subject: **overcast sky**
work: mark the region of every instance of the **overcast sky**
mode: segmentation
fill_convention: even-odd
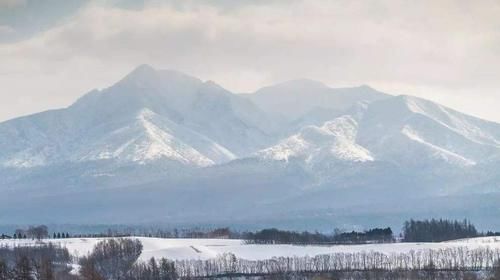
[[[227,0],[197,1],[142,1],[126,0],[104,1],[69,0],[0,0],[0,121],[48,109],[66,106],[91,89],[109,86],[140,64],[149,64],[156,68],[175,69],[198,77],[204,80],[213,80],[234,92],[251,92],[263,86],[295,78],[309,78],[321,81],[332,87],[351,86],[365,84],[392,94],[408,94],[424,97],[473,115],[500,122],[500,1],[434,1],[333,1],[329,0],[287,1],[235,1]]]

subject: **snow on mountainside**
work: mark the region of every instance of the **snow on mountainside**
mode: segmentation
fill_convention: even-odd
[[[432,102],[419,98],[407,96],[396,96],[357,106],[343,115],[325,123],[321,127],[315,126],[308,126],[274,146],[261,151],[256,155],[264,159],[283,160],[288,161],[292,158],[302,160],[306,163],[328,160],[344,160],[361,162],[374,160],[391,162],[401,166],[412,167],[418,166],[432,169],[437,166],[448,165],[459,167],[472,166],[482,162],[487,162],[492,158],[497,158],[500,154],[500,125],[468,116]]]
[[[430,162],[440,162],[463,166],[468,166],[488,161],[489,158],[500,155],[500,125],[472,117],[423,99],[407,96],[398,96],[393,98],[373,102],[369,105],[360,122],[357,142],[371,151],[378,159],[405,163],[411,165],[426,165]]]
[[[235,158],[235,155],[223,147],[211,140],[193,131],[184,128],[162,117],[148,109],[144,109],[137,114],[135,122],[131,122],[127,126],[116,129],[104,137],[95,142],[90,146],[83,147],[82,151],[77,152],[71,157],[78,161],[108,159],[114,159],[144,163],[148,161],[161,159],[163,157],[175,160],[185,164],[193,164],[199,166],[205,166],[217,163],[228,161]]]
[[[374,160],[369,151],[355,143],[357,128],[357,123],[351,116],[342,116],[331,121],[325,122],[323,126],[319,127],[315,126],[308,126],[304,128],[298,133],[284,140],[277,145],[260,151],[258,155],[264,158],[270,158],[276,160],[283,160],[288,161],[290,157],[302,158],[307,162],[313,161],[316,157],[325,157],[330,156],[336,159],[355,162],[372,161]]]
[[[108,89],[91,92],[66,109],[46,112],[12,120],[0,124],[0,165],[7,167],[33,167],[69,161],[76,162],[82,161],[112,159],[121,162],[134,162],[139,163],[164,159],[173,160],[187,165],[204,166],[225,162],[252,152],[270,142],[271,137],[269,130],[272,124],[258,108],[246,99],[230,93],[211,82],[203,82],[197,79],[174,71],[156,70],[148,66],[140,66],[122,80]]]
[[[115,119],[135,113],[146,108],[165,118],[179,125],[192,130],[211,139],[238,156],[242,156],[250,153],[274,140],[271,136],[274,128],[274,122],[268,118],[266,114],[246,99],[233,94],[212,82],[203,82],[197,79],[174,71],[156,70],[148,66],[140,66],[121,81],[110,88],[81,100],[74,105],[78,110],[80,114],[87,110],[96,110],[100,115],[103,111],[106,116]],[[78,109],[83,106],[83,110]]]

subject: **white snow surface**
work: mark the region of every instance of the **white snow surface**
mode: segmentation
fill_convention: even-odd
[[[270,259],[274,257],[301,257],[308,256],[312,257],[317,255],[339,253],[376,252],[387,254],[400,253],[407,253],[411,251],[427,250],[431,249],[436,250],[450,248],[466,247],[471,250],[483,247],[488,247],[493,250],[500,249],[500,237],[486,237],[463,239],[437,243],[397,243],[350,245],[311,245],[307,246],[291,245],[264,245],[246,244],[241,240],[219,239],[167,239],[140,237],[129,237],[139,239],[143,245],[143,251],[139,260],[147,260],[152,257],[159,258],[167,258],[173,260],[210,259],[225,253],[233,253],[236,257],[249,260],[259,260]],[[27,240],[0,240],[0,246],[31,246],[44,243],[53,243],[67,248],[70,254],[77,257],[89,254],[97,243],[103,240],[103,238],[71,238],[67,239],[51,239],[39,241]]]
[[[472,165],[476,165],[476,162],[461,155],[435,145],[426,141],[419,135],[417,131],[413,130],[410,126],[406,126],[401,130],[402,134],[406,136],[410,139],[414,141],[422,144],[430,150],[432,151],[431,157],[438,159],[441,159],[446,162],[452,163],[456,165],[468,166]]]
[[[177,125],[148,109],[142,109],[137,115],[136,120],[132,123],[112,131],[107,135],[79,153],[75,153],[74,160],[79,161],[107,159],[115,159],[123,161],[128,161],[137,162],[141,164],[151,161],[163,158],[174,160],[187,165],[206,166],[222,162],[228,161],[235,158],[234,154],[206,137],[195,132]]]
[[[305,158],[308,162],[312,161],[315,157],[330,155],[335,159],[358,162],[373,161],[374,159],[369,151],[355,142],[358,127],[356,121],[353,117],[346,115],[324,123],[321,127],[313,126],[308,126],[304,128],[297,134],[293,135],[274,146],[263,150],[258,153],[259,156],[276,160],[283,160],[288,161],[291,157],[300,158]]]

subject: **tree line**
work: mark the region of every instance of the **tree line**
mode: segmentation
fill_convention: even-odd
[[[30,226],[26,229],[16,229],[12,235],[2,234],[0,235],[0,239],[35,239],[37,240],[46,239],[50,237],[47,225],[39,225],[37,226]],[[51,235],[54,239],[59,238],[70,238],[69,233],[59,232],[55,232]]]
[[[129,237],[138,236],[164,238],[209,238],[242,239],[249,243],[264,244],[353,244],[395,242],[394,233],[390,227],[369,229],[364,231],[343,231],[335,228],[333,233],[326,233],[303,231],[304,232],[281,230],[272,228],[255,231],[249,231],[241,232],[232,230],[226,226],[221,228],[201,228],[164,230],[160,229],[130,229],[122,231],[110,230],[106,232],[91,234],[72,234],[61,232],[55,232],[50,235],[53,239],[74,237],[79,238]],[[438,219],[424,220],[412,220],[404,222],[400,240],[404,242],[437,242],[456,239],[483,236],[499,236],[500,232],[489,231],[481,234],[470,221],[466,220],[461,221],[457,220]],[[47,225],[31,226],[26,229],[17,229],[12,236],[4,234],[0,235],[0,239],[42,239],[50,237]]]
[[[254,232],[245,232],[240,235],[247,243],[260,244],[349,244],[382,243],[395,242],[396,239],[391,228],[375,228],[363,231],[345,231],[336,230],[331,234],[304,231],[303,232],[280,230],[275,228],[265,229]],[[469,238],[484,236],[499,236],[500,232],[495,232],[489,231],[485,233],[479,232],[473,224],[466,219],[462,221],[445,219],[415,220],[412,219],[404,222],[400,240],[404,242],[438,242],[458,239]]]
[[[498,272],[498,261],[500,257],[500,250],[494,250],[487,248],[470,249],[464,248],[454,248],[412,251],[405,253],[395,253],[387,254],[375,252],[338,253],[308,257],[280,257],[264,260],[250,260],[240,259],[228,252],[214,259],[206,260],[180,260],[175,262],[176,271],[181,278],[198,278],[220,276],[263,275],[303,273],[313,274],[335,272],[372,271],[428,271],[432,272],[447,271],[483,271],[493,273]]]
[[[388,227],[386,228],[376,228],[365,231],[360,231],[342,232],[337,230],[332,234],[327,234],[316,232],[310,232],[306,231],[302,232],[289,231],[281,230],[273,228],[260,230],[255,232],[248,232],[243,234],[243,238],[247,243],[256,244],[351,244],[374,243],[392,242],[394,241],[392,229]]]
[[[419,221],[414,219],[404,222],[403,230],[404,240],[406,242],[438,242],[457,239],[477,237],[479,236],[483,236],[486,234],[480,234],[472,223],[466,219],[462,221],[455,220],[439,219],[423,220]]]
[[[105,232],[93,233],[75,233],[71,234],[67,232],[54,232],[50,235],[47,225],[40,225],[38,226],[31,226],[26,229],[16,229],[12,235],[6,234],[0,234],[0,239],[35,239],[39,240],[43,239],[47,239],[51,237],[54,239],[75,237],[73,238],[113,238],[137,236],[163,238],[205,238],[234,239],[240,239],[242,235],[240,232],[231,230],[227,227],[213,228],[207,228],[175,229],[171,230],[157,229],[135,229],[131,228],[126,230],[115,230],[109,229]]]

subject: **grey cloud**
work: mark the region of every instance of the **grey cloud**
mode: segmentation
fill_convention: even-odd
[[[33,0],[0,0],[0,25],[9,26],[14,32],[4,33],[0,33],[0,43],[5,42],[11,42],[23,40],[28,38],[62,23],[63,20],[77,12],[80,7],[85,3],[85,0]]]
[[[9,9],[15,8],[20,6],[24,6],[26,4],[26,0],[0,0],[0,8]]]

